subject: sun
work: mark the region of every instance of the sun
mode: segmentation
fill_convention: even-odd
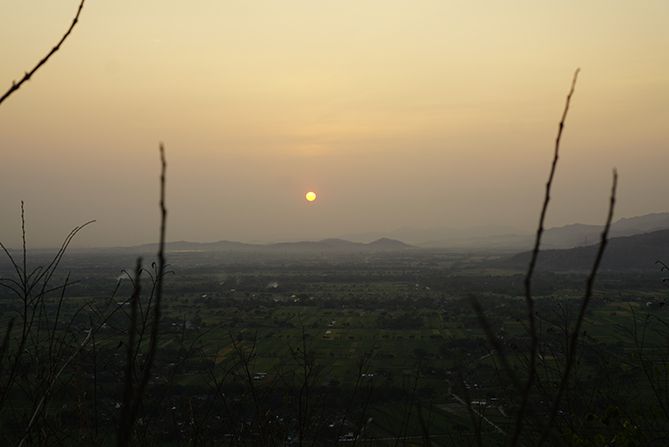
[[[315,192],[311,191],[310,191],[305,194],[305,197],[308,202],[313,202],[316,200],[317,196]]]

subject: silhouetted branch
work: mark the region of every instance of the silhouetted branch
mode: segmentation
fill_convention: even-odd
[[[153,318],[148,348],[145,361],[143,365],[141,375],[138,386],[134,393],[128,408],[123,409],[128,412],[124,422],[120,425],[117,440],[119,447],[127,445],[132,436],[133,429],[144,392],[148,384],[156,353],[160,321],[163,284],[165,273],[165,258],[164,254],[167,212],[165,202],[166,170],[166,163],[164,147],[162,142],[159,147],[161,164],[160,185],[160,201],[159,205],[161,218],[158,256],[158,267],[155,294],[155,303],[153,309]],[[131,326],[136,325],[137,311],[134,307],[133,314],[134,325],[131,321]],[[129,350],[128,357],[128,363],[134,363],[134,357]],[[134,332],[128,336],[134,346]],[[140,278],[135,277],[135,288],[137,288]],[[131,327],[135,331],[137,327]]]
[[[10,320],[1,344],[0,347],[0,374],[3,368],[3,363],[4,357],[9,347],[9,341],[14,322],[14,318],[10,319]]]
[[[73,229],[67,236],[54,257],[46,268],[35,268],[31,273],[27,275],[27,256],[24,202],[21,203],[22,260],[20,265],[6,247],[0,241],[0,247],[5,253],[16,273],[16,279],[7,278],[0,280],[0,286],[9,289],[16,295],[23,305],[20,313],[21,321],[21,328],[12,362],[9,368],[7,380],[0,388],[0,408],[4,405],[17,378],[21,361],[26,352],[26,347],[29,337],[33,338],[34,346],[39,346],[38,333],[31,333],[36,318],[40,320],[41,316],[37,312],[38,307],[43,306],[46,295],[69,285],[50,287],[51,280],[72,240],[81,230],[95,221],[90,221]],[[39,292],[33,292],[39,285]]]
[[[164,147],[162,142],[159,147],[161,164],[160,187],[160,214],[161,218],[158,256],[158,266],[157,279],[155,293],[155,303],[153,309],[154,313],[152,326],[149,343],[149,348],[143,376],[138,391],[138,395],[141,396],[148,382],[150,375],[150,370],[153,364],[157,347],[157,343],[161,311],[161,302],[162,298],[163,282],[165,274],[165,257],[164,252],[165,246],[167,213],[165,201],[166,173],[166,163]]]
[[[122,408],[120,420],[118,440],[118,445],[123,446],[127,445],[131,437],[133,419],[131,419],[133,402],[133,384],[135,372],[136,361],[134,352],[138,318],[137,313],[138,303],[140,299],[141,291],[141,284],[142,262],[138,257],[135,272],[135,276],[133,282],[133,292],[130,300],[131,312],[128,333],[128,340],[126,348],[126,366],[124,384]]]
[[[18,447],[22,447],[25,443],[29,435],[33,425],[40,413],[47,399],[51,392],[51,390],[58,379],[67,367],[87,344],[93,333],[93,328],[90,328],[87,335],[78,347],[78,348],[64,363],[49,383],[46,389],[39,400],[37,407],[34,411],[27,427],[24,435],[18,445]]]
[[[81,0],[74,18],[71,24],[65,33],[54,47],[30,70],[24,74],[24,75],[18,82],[14,81],[11,86],[0,98],[0,105],[11,95],[16,91],[36,73],[51,57],[55,53],[59,50],[61,46],[69,36],[78,22],[79,17],[84,5],[85,0]]]
[[[568,383],[570,374],[575,361],[578,342],[581,329],[589,303],[593,294],[594,282],[602,260],[608,241],[608,237],[615,207],[617,183],[617,171],[614,169],[610,201],[606,223],[601,235],[599,247],[590,273],[587,279],[585,294],[581,304],[574,329],[570,336],[566,362],[564,371],[562,376],[557,394],[553,402],[549,418],[548,423],[544,430],[538,446],[541,446],[546,440],[550,431],[558,410],[560,402]]]
[[[50,339],[49,348],[49,359],[52,360],[53,344],[56,336],[56,332],[58,325],[62,308],[62,304],[64,300],[65,292],[68,285],[69,284],[70,274],[68,273],[61,291],[57,307],[52,330],[49,339]]]
[[[657,260],[656,263],[656,264],[660,266],[660,272],[669,272],[669,267],[666,263],[661,260]],[[662,282],[665,283],[669,282],[669,278],[665,277],[663,279],[662,277]]]
[[[545,188],[545,194],[538,224],[534,246],[524,283],[530,338],[530,351],[527,381],[521,399],[521,403],[516,418],[516,422],[512,437],[511,445],[517,445],[522,431],[524,417],[532,387],[535,381],[536,369],[536,359],[538,347],[534,306],[534,300],[532,296],[532,281],[540,249],[541,241],[544,230],[545,220],[551,196],[551,191],[559,157],[560,144],[564,127],[580,69],[574,72],[570,90],[567,96],[562,116],[558,128],[554,149],[554,154],[547,182]]]

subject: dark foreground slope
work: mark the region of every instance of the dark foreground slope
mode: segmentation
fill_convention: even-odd
[[[563,249],[589,246],[598,242],[603,228],[601,225],[595,225],[581,224],[577,223],[560,227],[551,228],[545,231],[543,241],[545,247],[551,249]],[[638,235],[669,229],[669,213],[655,213],[628,218],[622,218],[614,222],[611,227],[610,234],[613,238]]]
[[[657,260],[669,260],[669,230],[662,230],[653,232],[631,236],[610,238],[602,263],[602,269],[619,271],[630,270],[657,270]],[[538,267],[543,270],[556,271],[581,271],[590,269],[594,260],[598,244],[569,249],[551,250],[542,251],[539,256]],[[498,261],[499,265],[511,268],[525,268],[530,258],[530,252],[528,251]]]

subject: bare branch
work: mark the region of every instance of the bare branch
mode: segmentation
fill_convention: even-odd
[[[566,362],[564,371],[562,376],[557,394],[553,402],[548,423],[537,446],[541,446],[546,441],[552,425],[557,413],[561,399],[567,386],[572,368],[575,362],[577,346],[580,333],[587,309],[593,293],[594,282],[602,260],[608,241],[608,237],[615,207],[618,172],[614,169],[610,201],[607,218],[605,226],[602,232],[599,247],[590,273],[587,279],[586,288],[574,329],[570,336]]]
[[[4,336],[2,342],[0,346],[0,373],[2,370],[3,360],[6,353],[9,347],[9,343],[10,337],[14,322],[14,318],[10,319]]]
[[[133,421],[131,411],[132,405],[133,383],[135,363],[135,355],[133,352],[135,345],[135,340],[137,329],[137,310],[141,292],[142,259],[138,258],[137,260],[133,285],[133,291],[130,299],[131,309],[131,313],[129,325],[128,340],[126,348],[127,354],[122,407],[118,437],[118,445],[123,446],[128,445],[131,435]]]
[[[160,181],[160,210],[161,220],[158,256],[158,263],[157,280],[155,292],[155,303],[153,309],[153,318],[146,360],[143,366],[141,376],[131,404],[128,413],[126,421],[119,431],[117,440],[119,446],[127,445],[131,438],[131,435],[144,392],[148,384],[157,349],[158,336],[161,312],[161,304],[163,285],[163,279],[165,275],[165,256],[164,254],[167,212],[165,204],[166,164],[164,147],[161,142],[160,147],[161,170]],[[131,361],[130,354],[127,361]],[[136,282],[139,282],[139,278],[136,278]],[[136,316],[136,310],[133,311]],[[134,345],[134,338],[132,342]]]
[[[84,339],[72,354],[64,363],[49,383],[45,391],[42,395],[33,413],[23,436],[18,445],[18,447],[22,447],[30,434],[32,427],[40,413],[54,385],[65,370],[87,344],[93,333],[93,329],[91,328]]]
[[[545,194],[538,224],[534,246],[524,283],[525,289],[525,297],[528,315],[530,338],[530,351],[528,376],[522,396],[521,403],[516,419],[511,445],[517,446],[522,429],[524,417],[532,387],[534,383],[536,374],[536,361],[538,346],[534,306],[534,300],[532,296],[532,280],[539,254],[546,216],[551,196],[551,191],[559,157],[560,145],[565,123],[580,69],[575,69],[570,90],[567,96],[562,116],[558,128],[554,149],[554,154],[548,179],[545,188]]]
[[[0,98],[0,105],[10,96],[15,92],[37,72],[51,57],[55,53],[59,50],[61,46],[69,36],[78,22],[79,17],[84,5],[85,0],[81,0],[74,18],[71,24],[65,33],[58,42],[39,62],[18,81],[14,81],[10,87]]]

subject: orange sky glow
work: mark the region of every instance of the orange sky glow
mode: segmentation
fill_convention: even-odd
[[[94,218],[98,222],[80,236],[78,245],[124,245],[154,241],[157,235],[158,141],[165,141],[168,159],[169,239],[261,241],[333,237],[369,231],[390,231],[399,227],[461,227],[497,224],[525,230],[535,225],[555,132],[574,68],[582,68],[566,130],[548,224],[603,221],[612,167],[620,172],[618,217],[668,210],[669,122],[669,2],[608,0],[548,2],[529,1],[377,0],[141,1],[88,1],[76,29],[61,50],[32,80],[0,107],[0,149],[2,153],[0,239],[13,245],[19,233],[19,201],[25,200],[32,245],[54,247],[72,226]],[[46,52],[67,27],[79,1],[0,0],[0,89],[4,90]],[[326,196],[316,209],[305,205],[303,194],[311,189]]]

